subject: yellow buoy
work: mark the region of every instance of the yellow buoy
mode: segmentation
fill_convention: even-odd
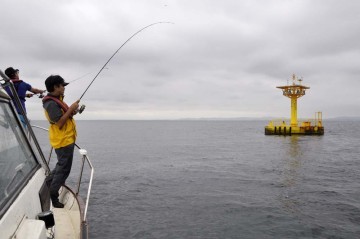
[[[291,115],[289,124],[284,120],[272,120],[265,128],[265,135],[290,135],[294,134],[313,135],[324,135],[324,128],[322,125],[322,112],[316,112],[314,119],[302,122],[298,122],[297,113],[297,99],[305,95],[306,90],[311,88],[310,87],[302,85],[302,79],[298,79],[294,73],[292,79],[292,84],[283,86],[279,86],[275,87],[282,90],[284,96],[290,98],[291,102]]]

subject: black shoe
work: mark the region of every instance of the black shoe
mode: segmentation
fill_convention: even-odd
[[[56,202],[54,202],[52,203],[54,208],[64,208],[64,204],[63,204],[58,201]]]

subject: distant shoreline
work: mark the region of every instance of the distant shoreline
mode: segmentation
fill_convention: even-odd
[[[77,119],[77,121],[268,121],[280,119],[288,119],[290,118],[282,117],[272,117],[274,118],[269,117],[263,118],[264,117],[259,118],[243,117],[239,118],[190,118],[168,119]],[[332,118],[323,118],[323,121],[360,121],[360,117],[334,117]],[[302,121],[306,119],[311,119],[309,118],[300,118],[297,120]],[[40,120],[30,120],[33,121],[47,121],[42,119]]]

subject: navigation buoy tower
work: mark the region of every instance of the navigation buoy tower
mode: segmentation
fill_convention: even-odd
[[[301,122],[298,122],[297,113],[297,99],[305,95],[306,90],[311,88],[306,86],[302,85],[302,79],[298,79],[294,73],[292,79],[292,84],[284,86],[279,86],[275,87],[282,90],[284,96],[290,98],[291,102],[291,113],[290,122],[288,123],[284,120],[275,120],[271,121],[265,128],[265,135],[290,135],[294,134],[315,135],[324,135],[324,128],[322,125],[322,112],[316,112],[314,120],[309,120]]]

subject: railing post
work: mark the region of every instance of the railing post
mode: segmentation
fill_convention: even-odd
[[[80,186],[82,178],[83,170],[84,169],[85,157],[87,156],[83,155],[82,160],[82,164],[80,173],[78,183],[76,194],[77,195],[79,194]]]

